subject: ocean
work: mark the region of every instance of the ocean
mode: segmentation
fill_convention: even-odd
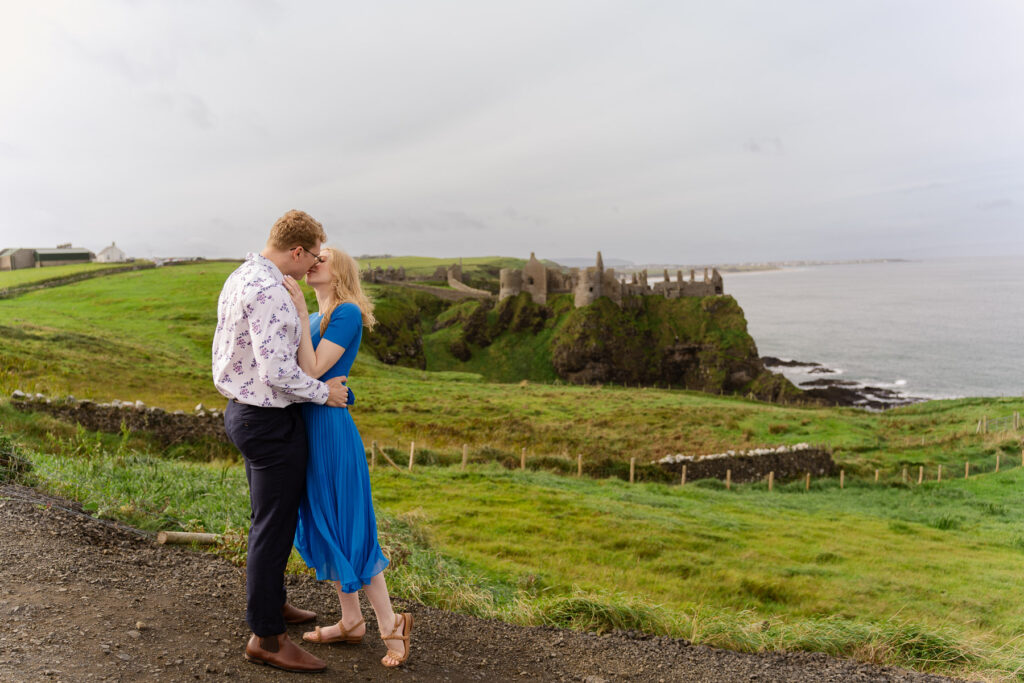
[[[749,330],[761,355],[821,364],[838,374],[808,374],[806,369],[781,369],[795,383],[818,378],[840,379],[890,389],[917,398],[947,398],[971,396],[1021,396],[1024,388],[1024,257],[983,258],[813,266],[751,273],[723,273],[725,292],[734,296],[746,314]]]

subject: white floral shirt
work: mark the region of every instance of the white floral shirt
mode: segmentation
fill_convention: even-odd
[[[265,407],[285,407],[293,403],[308,402],[323,404],[328,400],[329,390],[325,384],[305,374],[298,365],[297,358],[301,329],[297,311],[283,283],[283,274],[271,261],[259,254],[248,253],[244,263],[229,276],[224,285],[218,302],[218,322],[212,346],[212,369],[215,386],[222,395],[242,403]]]

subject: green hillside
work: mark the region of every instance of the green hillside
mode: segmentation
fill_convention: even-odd
[[[539,333],[554,345],[574,319],[567,305],[553,300],[548,318],[517,300],[499,336],[486,346],[471,341],[470,358],[446,367],[476,367],[481,373],[431,369],[457,338],[487,334],[503,315],[497,307],[478,314],[476,304],[443,305],[379,287],[379,311],[419,331],[427,369],[384,364],[364,350],[349,381],[359,397],[353,413],[365,441],[378,440],[397,459],[416,440],[421,465],[411,474],[378,464],[373,481],[385,545],[397,560],[389,581],[400,595],[443,607],[525,623],[550,623],[583,628],[635,628],[740,649],[805,649],[991,680],[1015,680],[1024,663],[1015,581],[1023,559],[1020,432],[975,433],[977,421],[1024,411],[1021,397],[929,402],[878,414],[852,409],[776,404],[676,389],[567,384],[542,376],[520,382],[544,349],[528,345]],[[210,263],[112,275],[0,301],[0,388],[144,402],[171,409],[222,403],[209,381],[209,353],[218,291],[234,264]],[[235,461],[204,462],[205,450],[176,448],[170,459],[144,434],[96,435],[38,414],[20,413],[4,398],[0,403],[1,429],[32,462],[37,483],[78,499],[97,512],[148,528],[200,525],[211,530],[242,529],[248,516],[243,469]],[[587,461],[647,461],[673,452],[695,454],[803,442],[829,444],[846,477],[843,490],[836,479],[801,482],[732,486],[713,481],[674,485],[583,479],[551,473],[581,452]],[[677,317],[653,310],[645,336],[666,334]],[[517,461],[522,447],[538,471],[510,471],[496,463]],[[459,462],[463,442],[470,447],[470,467],[439,465]],[[716,338],[729,338],[730,309],[726,308]],[[743,351],[745,341],[737,335],[720,349]],[[926,484],[916,486],[917,467],[924,467]],[[943,482],[933,481],[939,464],[945,466]],[[511,382],[486,381],[482,375],[507,377]],[[975,477],[962,479],[966,459]]]
[[[90,263],[56,266],[41,268],[29,268],[7,271],[0,271],[0,292],[13,288],[18,288],[54,280],[59,280],[71,276],[76,276],[100,273],[134,267],[146,262],[119,263]]]

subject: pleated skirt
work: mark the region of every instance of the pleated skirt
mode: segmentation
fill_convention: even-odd
[[[307,565],[315,570],[317,579],[339,581],[344,592],[355,592],[388,566],[388,562],[379,545],[364,446],[349,410],[307,403],[301,408],[307,429],[309,448],[306,479],[306,492],[300,505],[294,545]]]

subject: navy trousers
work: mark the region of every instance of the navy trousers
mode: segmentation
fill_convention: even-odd
[[[262,408],[230,401],[224,413],[226,434],[243,455],[250,495],[251,511],[247,560],[247,624],[256,635],[263,637],[285,633],[286,627],[281,611],[286,601],[284,573],[295,535],[299,503],[304,492],[308,447],[305,426],[298,404],[284,408]]]

